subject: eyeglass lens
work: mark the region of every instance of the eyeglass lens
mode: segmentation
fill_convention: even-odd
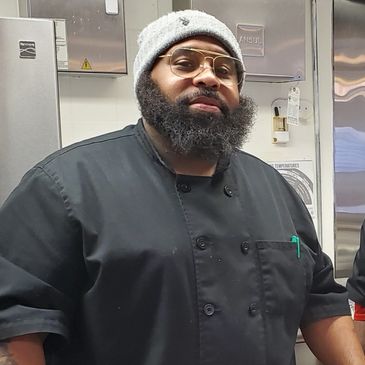
[[[192,78],[196,76],[204,70],[204,63],[205,59],[212,59],[213,61],[211,66],[217,78],[223,83],[231,85],[234,84],[239,84],[241,80],[238,75],[242,74],[242,66],[239,61],[227,56],[208,56],[197,50],[182,48],[178,48],[171,55],[170,64],[172,72],[176,75],[183,78]]]

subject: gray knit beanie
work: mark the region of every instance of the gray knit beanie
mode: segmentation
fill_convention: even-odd
[[[143,29],[138,38],[139,50],[135,59],[134,66],[134,86],[135,90],[142,72],[151,69],[155,62],[156,58],[173,45],[178,42],[190,37],[200,35],[209,36],[216,39],[222,43],[231,56],[239,59],[243,62],[241,49],[234,35],[226,25],[214,17],[203,12],[195,10],[182,10],[184,11],[172,12],[158,19],[151,23]],[[241,89],[243,82],[238,86]]]

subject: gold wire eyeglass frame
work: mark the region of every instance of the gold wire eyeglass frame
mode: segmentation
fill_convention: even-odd
[[[177,76],[185,79],[192,78],[196,77],[206,69],[206,67],[202,62],[197,68],[186,75],[182,72],[183,73],[176,73],[171,63],[171,59],[175,52],[181,50],[194,51],[202,55],[202,60],[211,59],[212,61],[211,69],[214,74],[222,83],[232,85],[238,85],[242,83],[245,78],[246,70],[244,65],[240,59],[224,54],[212,51],[195,48],[181,47],[182,48],[177,48],[170,53],[158,56],[161,58],[170,58],[169,63],[170,68],[171,72]],[[237,70],[237,81],[221,79],[220,77],[216,75],[214,65],[215,67],[215,61],[220,58],[224,58],[232,60],[238,64],[239,66]]]

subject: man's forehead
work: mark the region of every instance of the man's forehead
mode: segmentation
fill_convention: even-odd
[[[176,49],[181,47],[194,48],[202,49],[227,55],[230,55],[219,40],[209,36],[196,36],[187,38],[180,41],[171,46],[167,51],[172,51]]]

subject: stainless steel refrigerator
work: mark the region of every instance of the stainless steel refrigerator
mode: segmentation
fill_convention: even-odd
[[[58,87],[54,22],[50,20],[18,18],[0,18],[0,206],[18,183],[25,172],[37,162],[60,147],[60,128]]]
[[[360,228],[365,216],[365,66],[365,2],[361,0],[334,0],[333,27],[334,107],[333,111],[334,117],[333,125],[335,174],[334,172],[336,245],[336,277],[347,277],[352,271],[353,260],[360,243]]]

